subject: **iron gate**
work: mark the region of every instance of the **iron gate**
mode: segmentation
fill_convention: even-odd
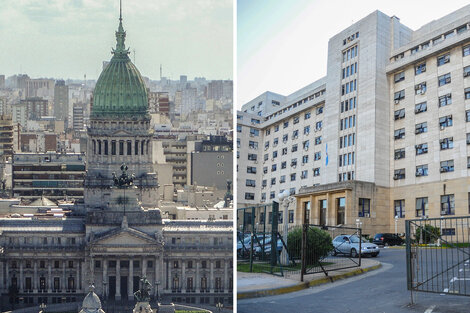
[[[304,224],[302,234],[302,258],[301,281],[303,281],[304,275],[319,273],[324,273],[327,277],[329,272],[349,268],[361,266],[361,258],[363,245],[363,240],[359,240],[362,236],[362,229],[340,226],[310,225]],[[288,241],[288,248],[292,244]]]
[[[407,282],[407,287],[411,294],[411,301],[413,302],[413,291],[470,296],[470,241],[469,228],[470,217],[444,217],[438,218],[407,220],[405,224],[406,240]]]

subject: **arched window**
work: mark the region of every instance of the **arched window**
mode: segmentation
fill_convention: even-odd
[[[127,155],[132,155],[132,143],[129,139],[127,142]]]
[[[135,142],[135,155],[138,155],[139,153],[139,142],[137,139]]]
[[[142,141],[141,146],[141,155],[144,155],[144,151],[145,141]]]
[[[101,148],[101,140],[98,140],[98,154],[101,155],[102,151],[101,150],[102,146]]]
[[[124,155],[124,141],[122,140],[120,141],[119,142],[119,155]]]
[[[116,155],[116,141],[114,140],[112,141],[111,142],[111,153],[112,155]]]

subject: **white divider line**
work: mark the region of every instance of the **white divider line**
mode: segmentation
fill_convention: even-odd
[[[431,306],[427,309],[426,310],[424,313],[432,313],[434,309],[436,306],[437,305],[433,305]]]

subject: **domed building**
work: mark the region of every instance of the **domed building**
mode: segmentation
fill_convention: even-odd
[[[125,44],[126,34],[120,17],[116,38],[117,42],[110,62],[100,75],[95,88],[88,133],[87,168],[85,183],[85,212],[69,217],[48,219],[26,218],[0,218],[0,307],[5,308],[33,306],[44,303],[48,306],[65,302],[78,302],[86,296],[83,306],[84,313],[101,312],[98,296],[107,303],[133,301],[140,279],[145,276],[151,284],[151,301],[163,298],[176,303],[200,304],[230,303],[233,295],[232,221],[177,220],[163,221],[158,207],[157,176],[152,167],[152,133],[148,108],[147,91],[141,75],[130,59]],[[96,286],[95,292],[87,294],[87,288],[91,283]]]

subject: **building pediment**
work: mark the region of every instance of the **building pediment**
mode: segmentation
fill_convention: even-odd
[[[124,229],[120,228],[111,231],[91,240],[90,244],[94,246],[122,246],[149,245],[153,245],[160,244],[156,239],[142,232],[132,228],[128,228]]]

